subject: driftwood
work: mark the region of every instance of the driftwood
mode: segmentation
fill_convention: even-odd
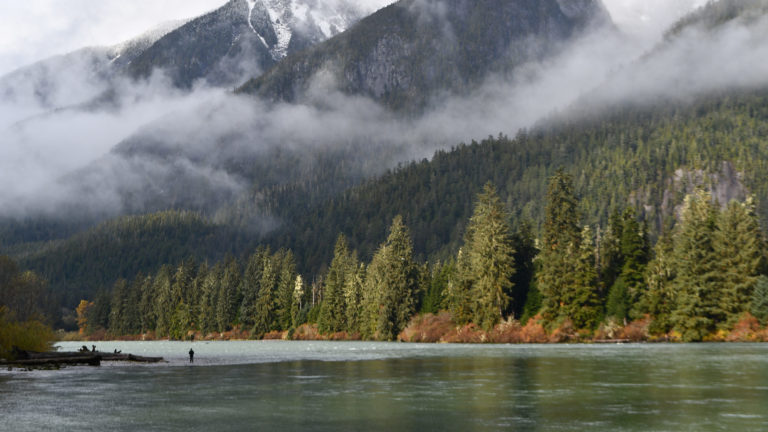
[[[99,366],[102,361],[125,361],[145,363],[155,363],[163,361],[163,357],[145,357],[119,353],[104,353],[96,351],[82,352],[37,352],[20,350],[16,349],[14,352],[17,360],[4,361],[0,361],[0,365],[6,366],[31,367],[55,367],[67,365],[80,365]]]
[[[597,339],[599,340],[594,340],[593,343],[600,344],[618,344],[629,343],[633,342],[629,339]]]
[[[55,353],[61,355],[53,356],[46,356],[36,357],[32,356],[25,358],[18,358],[15,360],[7,361],[0,364],[9,366],[32,367],[37,367],[71,365],[82,365],[99,366],[101,362],[101,356],[94,354],[70,353]]]
[[[103,361],[125,361],[147,363],[155,363],[163,361],[163,357],[149,357],[137,356],[132,354],[112,353],[102,353],[101,356]]]

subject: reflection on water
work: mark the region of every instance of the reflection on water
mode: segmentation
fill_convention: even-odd
[[[51,430],[107,430],[130,431],[159,430],[206,430],[227,431],[256,430],[362,430],[369,431],[447,430],[466,431],[504,430],[527,431],[586,430],[636,431],[659,430],[768,430],[768,345],[714,344],[690,345],[554,346],[448,345],[312,342],[157,342],[99,343],[96,347],[107,352],[116,349],[141,355],[163,355],[170,362],[159,365],[106,364],[100,368],[74,367],[58,371],[0,372],[0,430],[28,431]],[[193,346],[196,362],[190,366],[186,352]],[[68,351],[82,344],[63,344]]]

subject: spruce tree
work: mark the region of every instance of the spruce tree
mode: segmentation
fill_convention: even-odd
[[[533,278],[535,274],[535,266],[534,261],[538,253],[535,236],[530,221],[524,220],[520,225],[513,237],[512,241],[515,252],[514,257],[514,261],[516,265],[516,270],[512,278],[512,289],[510,296],[512,300],[505,312],[506,315],[512,315],[518,318],[522,316],[527,299],[532,287]]]
[[[286,330],[292,327],[292,316],[293,296],[295,287],[296,269],[295,259],[292,252],[288,250],[283,250],[280,254],[280,267],[277,290],[276,301],[276,317],[279,329]]]
[[[449,311],[454,321],[461,325],[469,323],[473,317],[473,304],[471,280],[471,263],[468,255],[462,247],[457,253],[456,264],[456,271],[451,275],[446,288],[446,303]]]
[[[222,271],[222,277],[217,296],[216,315],[216,322],[218,331],[223,332],[229,330],[235,323],[237,317],[238,307],[241,303],[239,296],[239,291],[241,276],[239,267],[237,261],[232,257],[228,257],[225,261]]]
[[[642,314],[638,303],[646,287],[644,277],[644,272],[648,259],[647,236],[644,229],[636,219],[636,214],[633,208],[627,208],[621,217],[620,224],[620,254],[619,262],[621,270],[609,293],[606,308],[606,314],[619,320],[634,319],[640,318]]]
[[[755,288],[752,295],[750,309],[751,314],[757,318],[762,325],[768,324],[768,277],[761,275],[757,280]]]
[[[140,271],[131,283],[130,283],[127,303],[124,317],[126,334],[136,335],[142,332],[141,306],[142,298],[142,292],[143,282],[146,278]]]
[[[436,313],[446,307],[446,298],[448,287],[450,282],[455,276],[456,267],[453,261],[443,263],[437,262],[431,270],[431,276],[429,280],[429,286],[425,294],[420,313]]]
[[[301,275],[297,275],[294,282],[293,299],[291,310],[292,327],[296,328],[305,322],[304,316],[307,306],[305,285]]]
[[[218,330],[217,312],[218,298],[223,272],[222,264],[218,263],[206,273],[202,282],[197,320],[199,328],[205,335]]]
[[[641,295],[639,302],[639,311],[644,314],[648,314],[653,318],[648,330],[652,334],[663,334],[669,332],[672,328],[671,316],[676,304],[675,286],[673,282],[676,276],[674,257],[674,250],[672,238],[664,234],[658,241],[654,249],[654,256],[647,266],[644,277],[647,288]]]
[[[603,230],[598,230],[598,238],[596,243],[597,257],[597,268],[600,280],[600,288],[603,295],[610,295],[610,290],[618,278],[621,272],[623,263],[623,259],[621,251],[621,245],[623,233],[623,217],[620,211],[616,210],[610,215],[608,227]]]
[[[602,306],[598,291],[598,277],[595,265],[594,244],[592,238],[592,230],[586,226],[582,231],[580,246],[573,275],[573,285],[564,294],[563,315],[570,318],[577,328],[594,328],[600,320]]]
[[[140,280],[140,292],[141,297],[139,307],[141,333],[144,333],[155,330],[157,326],[157,313],[155,307],[156,292],[154,290],[154,282],[152,276],[147,276]]]
[[[175,310],[175,306],[173,303],[173,299],[171,286],[172,282],[171,268],[165,264],[158,272],[153,282],[154,300],[154,314],[156,317],[156,333],[157,337],[166,337],[170,328],[172,315]]]
[[[241,282],[240,290],[242,298],[239,314],[240,316],[240,321],[245,328],[252,328],[255,322],[257,302],[265,261],[269,259],[270,253],[269,249],[260,247],[249,257],[245,269]]]
[[[357,333],[361,332],[361,326],[363,318],[363,311],[364,289],[366,270],[366,266],[361,262],[357,267],[356,271],[345,281],[344,292],[347,307],[346,312],[347,328],[348,332]]]
[[[515,272],[514,249],[512,244],[511,231],[508,221],[508,215],[492,184],[488,183],[484,187],[483,192],[478,195],[473,214],[468,224],[463,251],[467,255],[458,277],[466,279],[460,283],[469,289],[471,299],[472,320],[488,331],[502,319],[503,312],[510,301],[509,293],[512,287],[511,279]]]
[[[541,295],[544,319],[551,321],[567,316],[567,302],[574,297],[570,291],[574,289],[576,283],[574,279],[580,251],[581,234],[578,222],[580,218],[573,190],[573,179],[560,168],[550,180],[547,194],[541,253],[539,261],[540,269],[537,275],[537,287]]]
[[[725,310],[728,326],[736,322],[741,314],[747,311],[759,276],[765,272],[765,254],[766,246],[756,213],[752,198],[743,203],[732,201],[718,219],[717,228],[714,239],[714,248],[717,255],[719,271],[719,285],[718,294],[720,307]]]
[[[709,194],[703,191],[699,191],[686,197],[682,213],[682,219],[675,237],[674,264],[678,270],[673,285],[677,295],[677,301],[672,316],[675,329],[680,332],[684,341],[699,341],[714,331],[717,323],[723,321],[726,315],[725,311],[720,304],[718,285],[719,276],[718,259],[713,243],[717,215]]]
[[[416,299],[419,286],[419,274],[418,267],[413,261],[412,243],[408,229],[404,224],[401,216],[395,216],[389,231],[389,236],[376,253],[368,269],[366,277],[366,298],[368,317],[371,321],[367,327],[366,333],[375,328],[374,335],[383,340],[394,340],[406,325],[416,310]]]
[[[276,304],[276,293],[279,276],[279,264],[274,256],[265,259],[258,291],[254,317],[254,324],[252,332],[254,337],[260,338],[269,331],[276,329],[276,318],[275,314]]]
[[[349,250],[345,235],[339,234],[334,249],[334,257],[324,280],[323,299],[318,319],[318,328],[321,333],[331,333],[340,332],[347,329],[347,302],[345,296],[345,287],[357,269],[356,257]]]
[[[109,331],[112,335],[119,336],[129,334],[126,327],[127,309],[130,307],[128,298],[129,294],[129,283],[124,279],[119,279],[113,286],[112,290],[111,303],[109,322]]]

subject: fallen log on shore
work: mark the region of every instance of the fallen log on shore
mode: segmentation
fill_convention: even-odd
[[[630,343],[633,341],[629,339],[598,339],[593,341],[593,343],[598,344],[617,344]]]
[[[80,365],[99,366],[102,360],[100,355],[94,354],[68,353],[59,353],[63,355],[55,356],[44,356],[36,358],[20,358],[15,360],[7,361],[0,363],[4,366],[33,367],[41,367],[52,366],[54,367],[66,365]]]
[[[56,367],[68,365],[79,365],[100,366],[102,361],[123,361],[145,363],[155,363],[163,361],[163,357],[149,357],[137,356],[132,354],[112,353],[104,353],[96,351],[82,352],[38,352],[19,350],[15,350],[16,360],[0,361],[0,365],[4,366],[31,367]]]
[[[103,361],[125,361],[145,363],[155,363],[163,361],[163,357],[149,357],[139,356],[131,354],[113,353],[102,353],[101,355]]]

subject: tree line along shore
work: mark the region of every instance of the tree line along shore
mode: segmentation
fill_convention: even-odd
[[[309,281],[297,273],[293,252],[260,247],[243,262],[231,257],[213,264],[185,261],[177,266],[163,266],[157,273],[120,281],[92,300],[82,300],[77,309],[79,332],[74,338],[107,339],[303,339],[520,343],[622,341],[768,341],[768,285],[765,235],[760,228],[753,199],[721,205],[702,189],[686,197],[677,222],[652,243],[645,224],[631,207],[614,214],[606,227],[581,226],[572,177],[560,170],[549,181],[544,225],[538,238],[525,220],[514,225],[491,183],[477,195],[461,249],[447,261],[416,262],[409,231],[402,217],[394,217],[386,238],[369,262],[361,261],[342,233],[338,236],[329,268]]]

